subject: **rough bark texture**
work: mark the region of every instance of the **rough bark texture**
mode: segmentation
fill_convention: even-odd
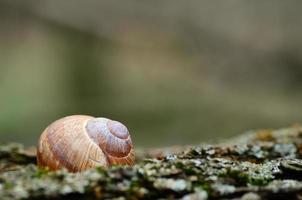
[[[69,173],[64,170],[53,172],[37,168],[34,150],[25,150],[19,145],[13,144],[0,146],[0,196],[2,200],[15,199],[108,199],[114,198],[119,199],[240,199],[244,200],[273,199],[302,199],[302,128],[296,127],[277,131],[265,130],[246,133],[222,144],[174,148],[162,150],[144,151],[137,152],[137,164],[131,167],[113,166],[107,169],[96,168],[80,173]]]

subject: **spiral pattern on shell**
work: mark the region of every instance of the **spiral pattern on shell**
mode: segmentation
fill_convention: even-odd
[[[57,120],[46,128],[42,134],[39,141],[37,153],[37,162],[40,167],[47,167],[52,170],[55,170],[65,168],[72,172],[75,172],[98,166],[106,167],[113,164],[125,164],[132,165],[134,162],[134,150],[128,130],[122,123],[105,118],[96,118],[84,115],[74,115]]]

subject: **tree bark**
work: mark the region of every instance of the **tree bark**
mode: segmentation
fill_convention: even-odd
[[[137,163],[133,166],[112,166],[107,169],[97,168],[78,173],[70,173],[65,170],[51,172],[44,169],[38,169],[36,165],[34,150],[24,149],[21,145],[12,144],[0,146],[0,195],[2,200],[17,199],[69,199],[73,198],[78,199],[234,199],[302,199],[302,128],[295,127],[276,131],[268,130],[249,132],[223,143],[212,145],[203,145],[191,147],[180,147],[161,150],[137,151]]]

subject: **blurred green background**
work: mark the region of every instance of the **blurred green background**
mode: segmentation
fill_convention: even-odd
[[[0,142],[21,142],[27,145],[35,145],[40,134],[46,126],[56,119],[73,114],[87,114],[115,119],[124,123],[130,130],[135,145],[142,147],[169,146],[179,144],[194,144],[226,138],[250,129],[283,127],[302,121],[302,1],[234,1],[148,1],[140,0],[120,1],[74,0],[66,1],[52,0],[40,1],[34,0],[24,1],[0,0]]]

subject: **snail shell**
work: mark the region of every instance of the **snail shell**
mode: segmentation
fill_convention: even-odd
[[[125,164],[132,165],[134,162],[134,152],[133,147],[129,133],[126,127],[122,123],[105,118],[96,118],[84,115],[73,115],[57,120],[46,128],[40,137],[37,152],[37,158],[38,166],[43,167],[47,167],[52,170],[55,170],[65,168],[72,172],[82,171],[86,169],[98,166],[106,167],[115,164]]]

